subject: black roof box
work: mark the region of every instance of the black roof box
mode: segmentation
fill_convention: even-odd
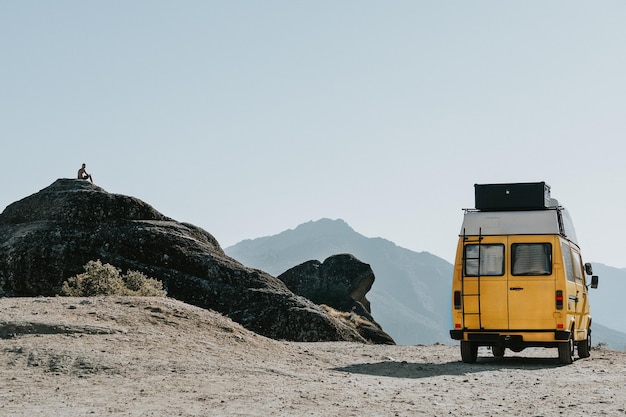
[[[484,211],[519,210],[532,210],[545,209],[551,206],[550,186],[544,182],[533,182],[531,183],[482,184],[475,184],[475,208]]]

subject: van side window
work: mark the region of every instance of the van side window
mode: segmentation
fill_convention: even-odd
[[[514,243],[511,248],[512,274],[517,275],[535,276],[538,275],[552,275],[552,245],[549,243]]]
[[[479,254],[480,252],[480,276],[500,276],[504,274],[504,245],[500,244],[487,244],[479,245],[475,244],[465,245],[464,261],[465,275],[468,276],[478,276]]]
[[[561,243],[561,247],[563,259],[563,263],[566,276],[568,281],[574,282],[575,281],[573,269],[573,265],[570,247],[567,242],[563,241]]]
[[[577,252],[573,250],[572,252],[573,262],[573,269],[575,278],[577,283],[581,284],[583,283],[583,279],[582,260],[581,255]]]

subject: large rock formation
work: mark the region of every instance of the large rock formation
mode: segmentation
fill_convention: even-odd
[[[329,257],[322,263],[316,260],[312,260],[292,268],[277,277],[284,282],[290,290],[311,300],[317,304],[328,305],[334,309],[351,314],[342,316],[351,321],[363,337],[375,343],[386,344],[394,344],[393,338],[386,334],[372,316],[369,302],[365,296],[374,283],[375,276],[369,264],[361,262],[351,254],[340,254]],[[357,315],[357,320],[351,315]]]
[[[452,319],[449,300],[451,289],[452,264],[427,252],[415,252],[380,237],[367,237],[354,230],[343,220],[321,219],[305,223],[275,235],[240,242],[232,247],[224,249],[226,254],[237,259],[246,265],[266,271],[276,277],[288,269],[312,259],[323,260],[337,253],[349,253],[370,265],[376,276],[376,282],[366,296],[372,303],[372,311],[377,321],[396,343],[406,345],[442,343],[451,343],[449,332]]]
[[[300,341],[342,340],[365,341],[355,329],[329,315],[324,309],[305,298],[292,293],[283,282],[262,271],[248,268],[225,255],[215,238],[207,232],[190,224],[176,222],[136,198],[109,193],[85,180],[59,179],[43,190],[8,206],[0,216],[0,296],[50,296],[58,293],[64,280],[83,271],[83,267],[88,261],[98,259],[124,270],[137,270],[162,281],[170,296],[188,303],[218,311],[251,330],[271,338]]]

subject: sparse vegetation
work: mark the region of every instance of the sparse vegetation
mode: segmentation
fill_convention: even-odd
[[[372,323],[359,315],[353,312],[345,312],[334,309],[334,308],[324,304],[319,305],[326,311],[328,315],[337,319],[349,325],[354,328],[358,328],[363,326],[368,327],[373,327]]]
[[[85,272],[70,278],[64,282],[62,286],[61,295],[68,296],[84,296],[111,295],[134,296],[165,296],[166,292],[161,281],[151,278],[140,272],[130,270],[125,274],[121,274],[120,270],[112,265],[108,264],[102,264],[100,260],[95,261],[90,261],[84,266]]]
[[[607,348],[607,343],[602,341],[600,342],[598,342],[594,347],[595,350],[602,350]]]

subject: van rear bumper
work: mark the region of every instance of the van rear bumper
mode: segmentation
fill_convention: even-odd
[[[490,345],[502,343],[508,340],[516,339],[522,342],[533,342],[525,339],[532,339],[533,334],[540,334],[553,333],[555,341],[565,341],[570,339],[571,332],[567,331],[548,329],[543,330],[539,329],[522,329],[513,331],[504,329],[496,330],[472,330],[467,329],[463,330],[450,330],[450,337],[455,340],[466,340],[476,342],[480,344]]]
[[[455,340],[463,340],[464,336],[464,331],[460,330],[450,330],[450,337]]]

